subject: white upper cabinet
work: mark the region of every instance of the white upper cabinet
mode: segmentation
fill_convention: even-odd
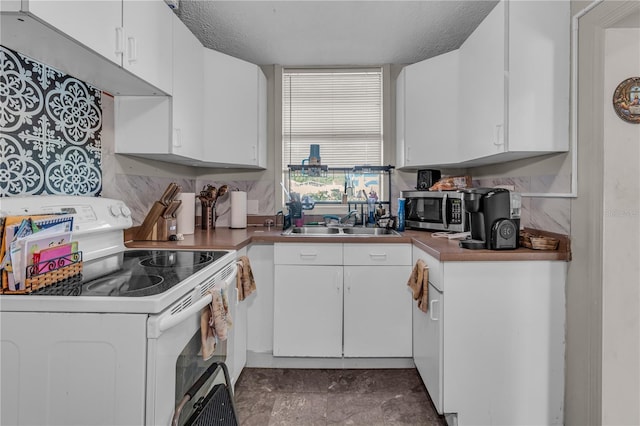
[[[397,111],[396,139],[397,143],[397,167],[421,166],[426,160],[432,164],[445,164],[455,161],[459,130],[458,89],[459,51],[454,51],[405,67],[398,78],[396,99]]]
[[[62,1],[40,0],[28,0],[26,4],[24,10],[44,21],[64,34],[81,43],[107,59],[121,65],[121,54],[117,53],[116,40],[116,32],[122,25],[122,3],[118,1]]]
[[[505,121],[505,3],[500,1],[476,30],[468,38],[460,49],[460,71],[458,107],[455,114],[460,128],[457,161],[481,158],[503,152],[505,148],[505,137],[504,133]]]
[[[397,84],[398,107],[397,116],[398,167],[413,169],[430,166],[469,167],[502,162],[556,152],[566,152],[569,148],[569,117],[570,5],[568,1],[500,1],[458,50],[406,67]],[[457,72],[453,60],[445,55],[457,55]],[[445,67],[445,58],[450,59]]]
[[[202,106],[204,101],[203,86],[204,81],[203,58],[203,47],[201,43],[181,21],[174,14],[173,19],[174,46],[173,51],[173,83],[172,114],[173,130],[171,138],[171,152],[177,156],[201,160],[203,153],[203,134],[202,127],[203,119]]]
[[[550,1],[542,2],[514,1],[509,3],[509,61],[508,80],[509,84],[508,99],[509,108],[507,149],[512,152],[545,152],[567,151],[569,147],[570,66],[570,6],[568,1]]]
[[[186,165],[200,165],[202,161],[202,141],[203,69],[202,44],[176,16],[172,14],[173,37],[172,48],[172,97],[162,96],[117,96],[115,104],[115,152]]]
[[[170,19],[173,14],[163,0],[130,0],[116,1],[112,0],[84,1],[25,0],[2,5],[2,44],[8,47],[74,76],[115,95],[152,95],[170,93],[171,85],[171,30]]]
[[[123,0],[122,30],[118,30],[121,37],[119,49],[122,53],[122,66],[134,74],[157,87],[169,95],[172,89],[172,23],[174,15],[163,0],[150,1],[130,0]]]
[[[266,146],[266,77],[258,66],[203,47],[201,43],[175,15],[171,13],[173,41],[168,44],[173,47],[171,97],[118,96],[116,100],[116,152],[162,161],[200,167],[266,168],[267,151]]]
[[[266,168],[266,77],[258,66],[213,50],[204,49],[204,118],[203,122],[204,144],[204,161],[213,166],[230,166],[254,168]]]

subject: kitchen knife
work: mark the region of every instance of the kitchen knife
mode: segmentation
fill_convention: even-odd
[[[162,215],[162,217],[166,219],[168,218],[175,217],[175,212],[181,204],[183,202],[180,200],[173,200],[165,210]]]
[[[157,221],[161,216],[163,212],[166,208],[164,204],[160,201],[156,201],[152,206],[149,212],[145,218],[136,235],[136,240],[148,240],[153,228]]]
[[[178,195],[181,191],[181,186],[174,183],[173,184],[174,186],[167,199],[167,204],[165,205],[169,205]]]
[[[176,183],[172,182],[167,187],[160,198],[160,203],[161,203],[165,206],[167,206],[171,200],[169,199],[171,195],[175,190],[175,188],[177,185]]]

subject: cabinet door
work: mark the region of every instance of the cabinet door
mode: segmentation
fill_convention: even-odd
[[[267,79],[260,67],[256,67],[258,76],[258,124],[257,130],[258,134],[257,153],[257,165],[261,168],[267,168]]]
[[[406,284],[406,280],[410,272],[410,266],[345,266],[344,315],[344,357],[412,357],[412,333],[411,294]]]
[[[172,15],[174,36],[173,49],[173,93],[172,104],[173,120],[172,153],[184,157],[195,159],[202,159],[202,116],[203,94],[202,88],[203,80],[203,47],[199,41],[177,17]]]
[[[166,93],[170,95],[172,88],[172,50],[173,46],[172,33],[172,12],[163,0],[144,1],[134,0],[123,0],[123,7],[124,49],[123,67]]]
[[[400,73],[396,81],[396,167],[399,168],[407,166],[405,155],[406,145],[405,136],[406,138],[405,129],[405,108],[406,66]]]
[[[27,7],[29,12],[54,27],[58,30],[106,58],[115,63],[122,65],[121,54],[116,51],[116,30],[122,26],[122,3],[118,1],[103,0],[93,1],[72,1],[28,0]]]
[[[446,164],[458,161],[457,151],[458,137],[458,131],[460,127],[460,112],[458,108],[459,79],[458,74],[459,66],[458,61],[460,53],[456,50],[406,67],[405,71],[404,138],[405,136],[404,165],[416,167],[430,165]]]
[[[562,410],[564,389],[565,284],[567,263],[559,261],[504,261],[500,262],[444,262],[444,273],[446,282],[446,315],[444,325],[444,381],[444,411],[459,413],[458,424],[551,425],[562,424],[563,414]]]
[[[171,130],[171,99],[166,96],[116,96],[114,103],[114,128],[115,152],[122,154],[142,155],[148,158],[162,158],[171,152],[170,140]]]
[[[564,1],[526,2],[514,1],[509,3],[509,92],[509,112],[508,151],[539,152],[567,151],[569,146],[570,64],[570,2]]]
[[[206,161],[220,164],[258,167],[259,143],[259,82],[257,66],[252,64],[210,49],[205,49],[204,62],[205,72],[204,91],[206,95],[204,99],[204,135],[206,145],[204,155]]]
[[[342,323],[343,275],[343,266],[301,266],[275,265],[274,299],[274,356],[331,357],[342,357]]]
[[[444,306],[444,294],[430,284],[428,296],[429,304],[428,312],[423,312],[418,308],[416,303],[413,304],[413,352],[414,362],[419,373],[439,414],[443,414],[443,340]]]
[[[504,152],[505,130],[505,3],[500,1],[460,48],[460,82],[459,105],[455,114],[460,124],[461,129],[459,154],[461,161],[480,158]]]

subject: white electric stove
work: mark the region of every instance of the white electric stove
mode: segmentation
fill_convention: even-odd
[[[236,254],[234,250],[153,250],[125,249],[122,231],[132,226],[130,211],[122,201],[104,198],[63,196],[34,196],[0,198],[0,216],[51,213],[74,214],[73,238],[83,253],[82,275],[25,295],[0,295],[1,382],[0,423],[20,425],[46,424],[111,425],[168,425],[176,403],[199,375],[214,361],[224,360],[225,344],[219,345],[218,354],[206,363],[199,355],[201,309],[210,303],[209,289],[235,290]]]

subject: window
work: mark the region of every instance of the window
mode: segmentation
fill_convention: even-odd
[[[354,173],[350,171],[354,166],[381,166],[383,147],[383,77],[381,68],[340,70],[310,69],[283,69],[282,146],[283,181],[289,182],[289,190],[315,202],[326,203],[340,203],[346,187],[350,199],[361,197],[362,191],[380,193],[382,178],[378,173]],[[309,169],[289,173],[288,165],[308,165],[313,144],[319,146],[320,165],[328,167],[328,171]]]

